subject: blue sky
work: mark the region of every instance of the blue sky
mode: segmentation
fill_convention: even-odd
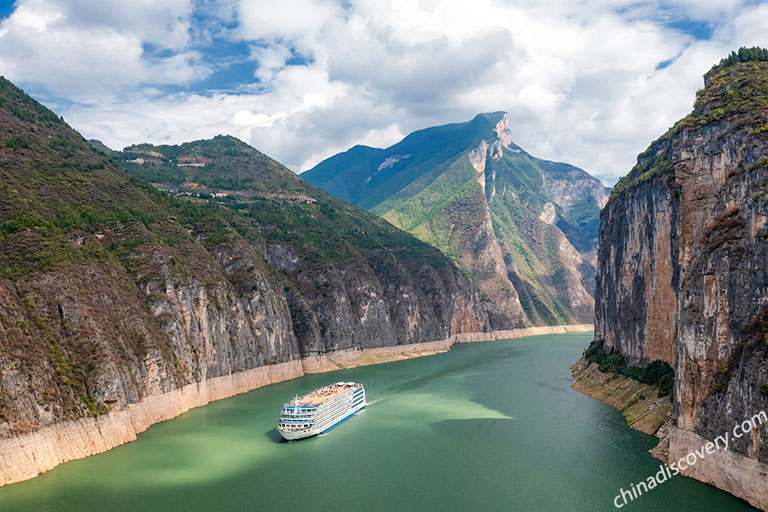
[[[738,46],[768,46],[768,6],[764,2],[689,0],[666,2],[555,0],[551,2],[490,0],[411,0],[377,1],[295,0],[279,3],[260,0],[131,0],[19,0],[0,4],[0,72],[59,113],[86,137],[98,138],[116,149],[135,142],[175,143],[227,133],[239,137],[298,172],[357,143],[386,147],[417,128],[469,119],[479,112],[508,110],[514,141],[535,156],[574,163],[611,184],[630,169],[638,153],[689,110],[704,72]]]

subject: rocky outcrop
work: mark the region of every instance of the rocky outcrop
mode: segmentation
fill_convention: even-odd
[[[601,217],[596,303],[595,339],[639,365],[659,358],[675,366],[673,425],[669,438],[668,461],[674,461],[768,408],[768,208],[768,140],[765,136],[768,63],[749,61],[716,65],[705,77],[705,88],[699,92],[694,111],[640,155],[637,166],[616,187]],[[768,430],[763,426],[736,440],[728,449],[683,473],[728,491],[767,511],[766,472],[768,460]]]
[[[747,501],[754,506],[762,510],[768,510],[768,464],[743,455],[731,450],[719,450],[699,461],[681,474],[713,485]],[[669,462],[678,461],[693,453],[702,449],[712,438],[701,436],[687,429],[672,428],[669,435],[669,446],[667,456],[664,460]]]
[[[597,364],[581,359],[571,367],[571,373],[574,380],[572,387],[576,390],[596,399],[604,402],[618,410],[625,419],[630,427],[647,434],[666,437],[666,430],[662,428],[668,420],[668,415],[671,409],[671,398],[667,396],[659,397],[659,392],[656,386],[641,383],[628,377],[611,372],[607,373],[599,372]]]
[[[487,329],[487,321],[475,293],[455,267],[434,268],[423,262],[413,261],[410,269],[401,268],[386,282],[369,268],[369,276],[357,269],[329,269],[293,283],[256,267],[255,248],[241,242],[217,246],[212,252],[215,262],[199,246],[186,253],[202,273],[198,276],[179,276],[163,263],[146,275],[129,276],[124,269],[109,262],[77,263],[0,284],[0,334],[2,338],[0,385],[3,447],[0,472],[5,483],[30,477],[65,460],[96,453],[130,440],[153,423],[216,399],[303,374],[302,358],[336,361],[330,354],[362,351],[375,347],[391,347],[394,353],[425,353],[437,349],[427,343]],[[300,328],[299,321],[311,322],[315,329]],[[169,260],[167,254],[155,253],[158,261]]]
[[[104,415],[58,422],[28,433],[0,440],[0,486],[32,478],[64,462],[100,453],[136,439],[136,435],[155,423],[173,418],[192,408],[204,405],[212,401],[233,396],[263,386],[304,375],[300,360],[260,367],[220,377],[213,377],[172,390],[148,395],[141,400]]]
[[[605,342],[606,347],[620,352],[635,361],[661,359],[674,366],[675,358],[676,320],[675,311],[679,267],[674,264],[678,255],[677,227],[679,211],[679,197],[675,192],[674,184],[665,181],[641,183],[631,195],[613,197],[601,214],[600,240],[602,248],[599,252],[595,298],[595,338]]]

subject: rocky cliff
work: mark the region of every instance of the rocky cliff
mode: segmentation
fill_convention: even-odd
[[[742,50],[708,71],[692,112],[640,155],[636,167],[617,184],[601,216],[596,302],[595,338],[610,351],[619,353],[639,365],[661,358],[675,367],[675,378],[669,460],[675,460],[768,408],[768,186],[768,51]],[[734,441],[729,450],[690,470],[685,474],[716,485],[768,510],[768,433],[765,425]]]
[[[494,329],[592,321],[598,214],[608,197],[600,182],[581,169],[565,164],[538,159],[528,154],[512,142],[508,116],[504,111],[479,115],[467,122],[430,128],[414,132],[397,144],[385,149],[357,147],[328,159],[301,175],[309,181],[340,197],[353,201],[445,252],[468,273],[489,301],[489,320]]]
[[[223,193],[170,195],[131,177],[49,111],[4,79],[0,79],[0,445],[0,484],[28,478],[64,460],[104,450],[132,438],[150,424],[211,400],[302,373],[301,358],[347,349],[405,345],[442,340],[462,333],[488,331],[488,319],[474,286],[442,253],[370,214],[310,186],[283,167],[233,137],[221,137],[184,148],[195,154],[184,160],[180,149],[169,164],[159,152],[157,167],[185,168],[180,164],[230,155],[224,166],[235,174],[212,176],[251,194],[245,203]]]

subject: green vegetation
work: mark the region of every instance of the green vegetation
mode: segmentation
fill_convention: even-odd
[[[675,125],[674,130],[677,134],[684,129],[695,130],[723,121],[730,121],[738,125],[747,124],[757,131],[767,123],[766,110],[768,106],[768,61],[760,60],[749,60],[716,65],[705,76],[705,87],[698,92],[692,113]],[[752,49],[766,52],[761,49]]]
[[[768,169],[768,157],[767,157],[748,165],[745,168],[746,171],[751,171],[753,170],[762,168],[763,169]]]
[[[561,324],[573,321],[571,313],[560,297],[567,296],[565,279],[560,278],[566,270],[560,258],[560,233],[558,228],[540,221],[539,216],[549,197],[544,185],[540,161],[522,153],[511,153],[498,160],[490,160],[486,163],[491,174],[495,174],[494,185],[497,192],[490,204],[496,234],[499,240],[503,241],[513,256],[521,282],[515,283],[524,310],[528,317],[543,324]],[[559,212],[564,217],[567,212]]]
[[[768,307],[762,307],[747,324],[743,325],[740,330],[742,343],[736,346],[730,359],[733,367],[736,367],[742,356],[749,357],[755,354],[760,354],[764,357],[768,357]]]
[[[585,351],[585,357],[589,362],[599,364],[598,371],[617,373],[645,384],[653,385],[658,387],[660,397],[670,395],[674,387],[674,371],[669,364],[664,361],[658,360],[653,361],[646,366],[629,366],[625,357],[617,352],[605,353],[603,341],[594,340]]]
[[[296,249],[300,259],[309,264],[338,264],[352,260],[366,261],[370,251],[390,248],[400,257],[408,259],[419,258],[428,258],[434,266],[449,265],[449,261],[433,247],[415,240],[412,236],[385,223],[369,213],[360,211],[354,216],[332,203],[297,203],[266,200],[253,200],[243,213],[263,227],[259,236],[268,241],[287,243]]]
[[[23,302],[28,314],[32,319],[37,332],[46,341],[48,353],[48,362],[52,367],[56,375],[57,392],[78,411],[80,416],[85,414],[80,407],[84,407],[90,417],[110,411],[105,406],[97,407],[92,398],[88,393],[86,385],[86,373],[64,350],[48,324],[44,319],[35,312],[35,306],[30,300],[24,300]]]
[[[763,307],[755,314],[751,320],[740,327],[741,342],[732,347],[727,361],[723,363],[714,376],[712,386],[713,392],[721,392],[727,389],[729,382],[733,375],[740,375],[743,362],[753,359],[763,359],[768,357],[768,307]],[[759,391],[763,394],[764,386],[768,387],[765,383],[760,385]]]
[[[722,367],[715,376],[713,380],[712,387],[712,391],[718,393],[723,391],[727,389],[729,377],[728,373],[729,367],[727,362],[722,365]]]
[[[127,147],[121,152],[112,152],[111,157],[133,176],[147,182],[177,185],[187,182],[196,182],[199,186],[215,189],[236,191],[255,190],[273,193],[286,193],[290,190],[296,188],[295,175],[280,164],[235,137],[219,135],[209,140],[200,140],[177,145],[163,145],[139,144]],[[179,159],[198,158],[206,165],[202,166],[179,165]]]
[[[2,308],[0,321],[9,323],[0,347],[21,362],[18,371],[45,384],[46,392],[37,401],[54,408],[57,419],[99,414],[110,409],[88,391],[107,357],[117,364],[140,364],[149,353],[160,354],[180,385],[194,377],[177,356],[152,315],[143,316],[165,293],[161,286],[193,281],[207,287],[224,288],[231,299],[235,293],[252,296],[265,290],[261,275],[273,290],[289,289],[309,304],[325,299],[329,277],[362,276],[385,287],[400,285],[419,288],[418,278],[431,285],[436,274],[461,277],[448,258],[435,249],[370,213],[339,200],[299,179],[294,173],[235,138],[222,136],[177,146],[132,145],[127,152],[116,152],[95,141],[89,142],[6,80],[0,80],[0,160],[0,290],[24,306]],[[167,194],[139,178],[160,178],[164,175],[213,187],[225,186],[240,193]],[[61,303],[88,304],[89,312],[75,317],[104,320],[104,325],[70,325]],[[267,244],[279,241],[289,263],[279,271],[267,262]],[[186,156],[210,159],[210,165],[198,167],[174,165]],[[238,256],[221,265],[215,258],[234,253]],[[35,428],[13,417],[16,426],[24,431]],[[215,294],[210,294],[211,306],[223,310]],[[51,286],[61,286],[61,296],[50,293]],[[118,321],[107,303],[121,310]],[[2,418],[13,414],[0,405]],[[139,318],[135,327],[121,324]],[[144,163],[128,162],[142,157]]]
[[[400,142],[386,150],[361,146],[357,146],[323,161],[314,168],[302,174],[302,178],[340,198],[370,210],[392,197],[419,178],[429,173],[435,168],[455,159],[469,148],[474,147],[482,140],[491,141],[495,136],[493,129],[503,116],[503,111],[487,114],[480,114],[470,121],[428,128],[411,133]],[[388,159],[389,166],[381,166]]]
[[[735,64],[747,62],[763,62],[768,61],[768,49],[756,47],[749,48],[741,47],[736,51],[732,52],[729,56],[721,60],[719,66],[731,66]]]
[[[671,157],[671,135],[666,135],[653,143],[645,152],[638,155],[638,163],[629,174],[623,177],[613,188],[611,195],[616,197],[620,196],[630,189],[633,189],[643,183],[659,179],[666,180],[672,180],[674,176],[674,169]]]
[[[438,267],[450,262],[438,251],[365,211],[339,200],[301,180],[292,172],[241,141],[230,136],[218,136],[210,140],[195,141],[177,146],[143,144],[131,146],[113,156],[114,160],[138,179],[170,183],[195,182],[211,191],[221,190],[238,191],[236,195],[216,196],[211,192],[186,192],[169,201],[169,208],[182,224],[193,224],[207,233],[206,246],[220,243],[231,234],[215,229],[219,222],[205,222],[214,213],[223,216],[236,233],[250,241],[283,242],[294,248],[299,258],[308,265],[331,265],[346,261],[357,261],[363,265],[371,252],[385,249],[404,259],[427,258]],[[190,156],[212,159],[205,167],[176,166],[176,159]],[[147,159],[143,165],[128,162],[143,155]],[[161,163],[149,163],[152,158]]]
[[[354,202],[437,248],[457,263],[492,300],[519,297],[522,308],[530,321],[539,324],[558,324],[578,321],[570,305],[567,274],[571,271],[560,258],[562,233],[581,253],[592,253],[599,223],[600,208],[594,199],[577,201],[569,208],[557,207],[557,226],[547,224],[539,218],[546,203],[552,202],[543,176],[554,176],[557,180],[591,179],[585,172],[570,165],[535,159],[513,144],[492,156],[486,153],[484,174],[478,173],[469,158],[484,141],[491,144],[497,139],[496,126],[503,118],[504,112],[477,115],[472,121],[430,128],[412,133],[398,143],[386,149],[355,147],[321,163],[301,176],[338,196]],[[496,272],[489,270],[487,258],[497,243],[502,247],[502,255],[515,270]]]
[[[513,255],[517,270],[525,281],[517,284],[525,289],[520,303],[530,319],[545,324],[561,324],[572,320],[569,311],[559,300],[555,286],[546,282],[541,276],[555,276],[564,269],[560,260],[558,229],[541,222],[538,217],[548,199],[538,161],[523,153],[505,152],[501,160],[487,159],[485,177],[494,181],[486,183],[485,191],[478,181],[478,173],[470,163],[467,150],[456,158],[443,163],[418,178],[397,193],[373,208],[374,212],[439,249],[467,270],[468,254],[478,254],[477,233],[485,221],[484,212],[489,205],[495,237],[506,243]],[[491,186],[500,191],[515,191],[498,193],[491,199]],[[597,216],[600,209],[595,209],[593,213]],[[558,285],[565,282],[554,279]]]
[[[711,69],[704,75],[705,87],[698,91],[692,112],[679,121],[638,157],[638,164],[614,187],[611,196],[618,197],[642,183],[653,180],[672,180],[674,176],[672,149],[684,133],[702,130],[708,127],[728,123],[729,131],[747,127],[751,134],[768,138],[768,50],[760,48],[740,48]],[[747,166],[748,170],[764,163]]]

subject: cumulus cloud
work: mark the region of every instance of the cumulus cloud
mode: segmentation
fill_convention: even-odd
[[[93,9],[87,0],[18,0],[15,12],[0,24],[0,72],[23,84],[40,84],[44,91],[69,100],[60,104],[66,119],[87,136],[99,138],[116,148],[138,141],[179,142],[226,132],[239,137],[300,172],[324,158],[358,143],[381,146],[392,144],[411,131],[431,125],[468,120],[480,111],[508,110],[514,141],[536,156],[574,163],[611,183],[629,170],[639,152],[689,110],[703,73],[730,51],[742,45],[768,45],[768,6],[740,0],[673,0],[668,2],[623,0],[555,0],[544,3],[532,0],[390,0],[298,0],[289,3],[237,0],[103,2]],[[199,85],[231,57],[216,50],[217,45],[246,45],[245,55],[237,61],[251,65],[251,75],[225,86]]]
[[[89,102],[94,99],[92,95],[147,83],[186,83],[205,77],[210,71],[209,67],[200,62],[198,53],[187,50],[189,22],[192,6],[190,0],[172,0],[160,3],[149,0],[91,2],[83,0],[20,0],[15,11],[0,24],[0,70],[7,78],[24,83],[41,84],[49,93],[77,101]],[[155,57],[145,54],[145,44],[172,51],[169,56]]]
[[[237,32],[240,37],[251,40],[268,39],[288,39],[301,36],[316,29],[320,25],[329,19],[339,15],[342,11],[340,4],[333,0],[293,0],[289,2],[269,2],[263,1],[241,0],[236,9],[239,22]]]

